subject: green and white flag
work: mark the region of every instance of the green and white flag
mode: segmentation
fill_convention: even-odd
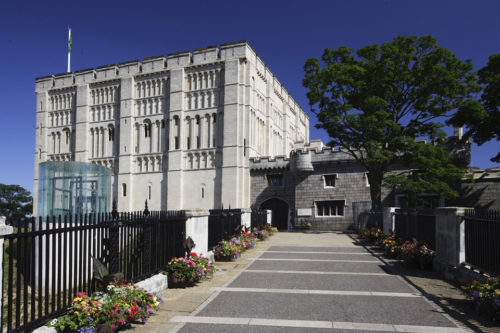
[[[69,54],[71,52],[72,42],[71,30],[69,27],[69,33],[68,46],[68,50]]]
[[[70,72],[70,53],[71,55],[72,41],[71,30],[68,26],[68,63],[67,72]]]

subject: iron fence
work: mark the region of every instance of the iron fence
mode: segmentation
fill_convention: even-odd
[[[92,276],[92,257],[99,259],[108,269],[110,273],[122,272],[127,281],[136,281],[150,276],[162,270],[173,256],[184,256],[183,242],[185,233],[185,212],[173,211],[150,212],[146,210],[144,212],[113,214],[91,214],[78,216],[50,217],[15,222],[15,233],[5,236],[3,268],[3,287],[1,331],[14,332],[28,331],[65,312],[76,292],[84,291],[90,294],[96,289],[96,283]]]
[[[416,210],[409,210],[397,209],[395,215],[395,228],[394,233],[399,237],[406,239],[410,239],[414,238],[419,241],[426,243],[428,248],[435,250],[436,246],[436,217],[432,210],[423,209],[415,211]]]
[[[208,223],[208,248],[210,249],[216,246],[218,242],[231,236],[234,235],[235,231],[241,226],[241,219],[242,211],[239,209],[218,209],[216,210],[210,210],[210,213]]]
[[[259,226],[267,224],[267,212],[264,210],[252,210],[251,215],[251,230],[254,230],[254,228],[259,228]]]
[[[500,211],[490,210],[487,211],[470,209],[465,211],[465,259],[468,264],[494,275],[500,274]]]

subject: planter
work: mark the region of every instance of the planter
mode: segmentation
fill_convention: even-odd
[[[306,231],[311,230],[311,227],[309,226],[296,226],[295,225],[294,230],[301,231]]]
[[[191,278],[187,280],[172,278],[169,277],[168,280],[168,288],[184,288],[189,287],[194,285],[196,281],[194,278]]]
[[[116,327],[113,329],[110,328],[110,325],[106,324],[99,324],[97,325],[96,326],[96,333],[112,333],[118,331],[118,327]]]

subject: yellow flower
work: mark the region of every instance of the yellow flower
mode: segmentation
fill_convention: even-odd
[[[86,305],[88,304],[84,301],[80,303],[85,306]]]
[[[496,297],[500,297],[500,289],[496,289],[494,292],[494,296]]]

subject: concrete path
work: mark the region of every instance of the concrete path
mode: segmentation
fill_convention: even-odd
[[[193,294],[193,304],[182,311],[182,301],[176,313],[171,313],[167,322],[158,321],[156,326],[145,325],[148,331],[171,332],[380,332],[456,332],[462,331],[446,314],[398,276],[387,273],[385,265],[363,247],[355,245],[347,235],[331,233],[314,234],[300,233],[278,233],[252,250],[239,260],[245,266],[233,267],[231,276],[227,274],[223,284],[215,282],[219,276],[214,276],[214,283],[204,288],[205,293]]]

